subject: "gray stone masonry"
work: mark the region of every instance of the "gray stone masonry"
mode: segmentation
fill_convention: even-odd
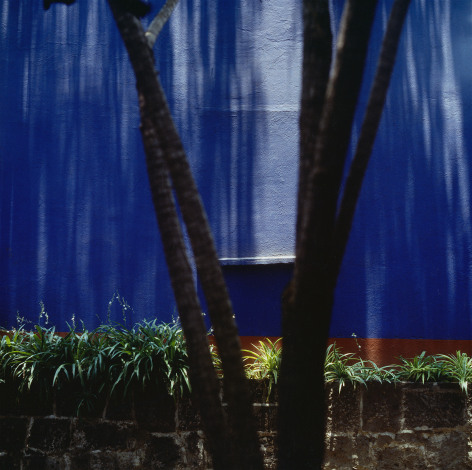
[[[87,417],[74,417],[66,415],[67,408],[54,403],[34,407],[31,403],[0,410],[0,470],[67,470],[196,469],[211,469],[211,461],[205,450],[205,441],[198,416],[189,399],[176,403],[169,397],[150,393],[141,395],[132,401],[108,403]],[[382,384],[370,383],[368,388],[345,386],[339,394],[337,384],[327,386],[327,403],[328,407],[325,470],[406,469],[472,469],[472,416],[471,399],[454,384]],[[267,469],[275,469],[277,396],[265,401],[263,384],[255,383],[253,397],[261,444]]]

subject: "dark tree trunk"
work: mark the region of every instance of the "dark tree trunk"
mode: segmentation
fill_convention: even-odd
[[[108,0],[113,12],[128,52],[137,80],[137,87],[141,96],[142,106],[151,125],[171,177],[175,191],[191,243],[197,267],[197,272],[204,291],[224,372],[225,399],[229,402],[227,410],[231,432],[230,444],[231,450],[227,455],[226,468],[262,469],[263,465],[250,399],[248,386],[244,371],[238,333],[231,305],[207,220],[180,138],[175,128],[162,88],[156,75],[152,53],[147,44],[144,32],[139,21],[122,11],[113,0]]]
[[[331,65],[332,49],[332,35],[330,23],[329,0],[317,0],[303,3],[303,23],[304,27],[303,48],[303,62],[301,108],[299,124],[300,131],[298,196],[297,211],[297,227],[296,232],[298,245],[298,238],[301,233],[301,217],[307,196],[308,178],[314,164],[316,138],[321,117]]]
[[[286,295],[283,325],[284,346],[280,386],[279,423],[279,469],[320,469],[323,461],[325,425],[324,404],[324,359],[329,330],[335,285],[332,278],[332,247],[335,216],[346,152],[348,147],[354,113],[361,84],[364,66],[376,4],[376,0],[349,0],[343,16],[335,63],[328,85],[313,158],[313,166],[310,170],[303,206],[299,215],[299,229],[294,275],[290,291]],[[304,0],[307,5],[312,1]]]
[[[206,397],[197,401],[215,468],[226,469],[231,462],[228,457],[230,451],[229,438],[219,395],[220,389],[218,380],[208,351],[209,345],[205,326],[201,314],[201,309],[198,299],[191,267],[187,258],[185,245],[180,225],[164,159],[150,114],[141,95],[140,99],[141,129],[146,156],[147,169],[154,206],[170,276],[186,341],[190,365],[190,380],[195,397]]]
[[[399,38],[410,0],[396,0],[391,12],[359,141],[337,217],[336,213],[349,139],[376,5],[376,1],[350,0],[347,4],[343,17],[335,65],[328,85],[320,125],[318,115],[312,111],[320,101],[316,94],[306,90],[317,80],[324,89],[322,81],[310,67],[310,50],[304,50],[304,70],[300,127],[301,143],[301,165],[298,207],[296,260],[294,278],[285,293],[283,303],[283,321],[284,343],[281,384],[279,427],[279,468],[321,468],[323,460],[325,423],[324,410],[324,358],[337,278],[352,222],[356,204],[379,123],[395,59]],[[305,1],[305,48],[307,48],[307,32],[318,31],[309,24],[318,20],[312,2]],[[317,132],[314,138],[309,129]]]

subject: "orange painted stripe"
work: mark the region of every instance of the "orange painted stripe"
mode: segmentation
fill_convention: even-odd
[[[377,365],[382,366],[394,363],[398,363],[398,357],[410,358],[420,354],[424,350],[428,355],[443,354],[455,354],[457,350],[472,355],[472,340],[442,340],[420,339],[403,339],[395,338],[391,339],[379,338],[367,338],[357,339],[357,344],[354,338],[335,338],[330,341],[334,342],[346,352],[357,352],[361,358],[374,361]]]
[[[424,351],[429,355],[440,354],[455,354],[458,350],[472,356],[472,340],[442,340],[420,339],[403,339],[395,338],[391,339],[381,338],[330,338],[329,344],[336,342],[336,345],[345,353],[354,353],[365,360],[370,360],[381,366],[399,362],[399,356],[406,358],[414,357]],[[241,339],[242,349],[251,349],[252,344],[257,345],[259,340],[263,340],[265,337],[253,336],[243,336]],[[271,341],[275,341],[278,337],[270,337]]]

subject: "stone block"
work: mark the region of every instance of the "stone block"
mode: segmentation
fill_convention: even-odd
[[[187,431],[197,431],[202,429],[201,418],[197,409],[196,405],[188,399],[183,399],[178,402],[177,407],[178,410],[177,427],[178,430]]]
[[[407,429],[413,429],[421,427],[434,428],[445,428],[465,425],[467,420],[467,416],[466,395],[457,388],[440,388],[431,384],[420,387],[404,387],[403,391],[404,395],[404,427]]]
[[[64,393],[60,393],[55,399],[55,415],[59,417],[73,417],[77,416],[78,412],[78,403],[74,395],[68,395]]]
[[[106,407],[105,414],[106,419],[111,420],[133,420],[133,408],[132,401],[128,398],[123,398],[122,396],[118,396],[114,395],[109,400]]]
[[[96,450],[115,449],[125,449],[134,448],[138,430],[136,423],[128,422],[101,420],[84,420],[80,419],[74,421],[73,428],[73,434],[72,445],[76,448],[80,448]]]
[[[69,468],[65,460],[62,455],[56,456],[57,455],[49,456],[42,452],[35,449],[27,449],[22,459],[21,470],[65,470]]]
[[[71,423],[70,419],[60,418],[46,418],[35,418],[32,425],[28,443],[29,447],[40,450],[47,453],[55,453],[69,448],[71,437]]]
[[[145,443],[143,468],[154,468],[173,469],[180,465],[182,461],[180,449],[175,440],[172,436],[149,436]]]
[[[255,416],[256,422],[256,426],[258,431],[263,431],[268,432],[277,430],[277,416],[278,406],[274,404],[266,403],[256,403],[253,407],[253,411]]]
[[[22,470],[46,470],[46,464],[47,456],[40,452],[32,451],[28,451],[25,455],[22,460]]]
[[[267,433],[269,432],[263,432],[259,434],[259,439],[263,456],[264,462],[264,468],[267,470],[275,470],[277,467],[277,463],[276,459],[277,453],[277,438],[275,432]]]
[[[212,467],[211,459],[206,450],[205,445],[205,439],[202,431],[191,431],[178,434],[178,445],[180,446],[184,468],[189,469],[208,469]]]
[[[353,435],[340,435],[330,434],[325,441],[325,450],[324,469],[332,469],[353,468],[354,463],[353,456],[356,455],[355,439]]]
[[[4,383],[0,383],[0,415],[3,416],[14,415],[18,415],[18,404],[16,399],[18,394],[18,389],[17,385],[12,380]]]
[[[393,384],[372,382],[368,384],[367,388],[362,390],[362,430],[370,432],[397,432],[400,428],[401,422],[402,384]]]
[[[77,381],[73,381],[61,385],[61,389],[57,391],[55,399],[55,415],[60,416],[74,417],[79,416],[89,418],[98,418],[102,416],[105,404],[105,399],[104,394],[92,393],[92,392],[84,394],[81,384]]]
[[[89,455],[89,466],[86,470],[130,470],[134,468],[137,469],[147,469],[148,467],[143,466],[142,461],[143,453],[132,451],[109,451],[92,451]]]
[[[70,468],[74,470],[90,470],[90,457],[89,452],[81,450],[70,455]]]
[[[408,444],[399,444],[393,441],[390,445],[384,446],[373,445],[373,450],[374,458],[371,464],[371,468],[375,468],[377,470],[396,470],[400,469],[411,470],[424,470],[429,468],[424,447],[420,445]],[[440,467],[432,467],[436,469]]]
[[[425,433],[425,447],[428,460],[432,468],[438,468],[446,470],[464,470],[472,468],[472,459],[468,452],[469,435],[466,431],[447,430],[440,432]]]
[[[29,390],[25,390],[20,397],[18,408],[18,413],[27,416],[48,416],[52,414],[53,410],[53,398],[52,394],[45,395],[44,391],[41,391],[39,385],[35,385]]]
[[[264,379],[262,380],[256,379],[247,380],[248,382],[251,398],[252,403],[276,403],[278,400],[278,387],[276,384],[272,384],[272,387],[269,386],[269,381]],[[271,389],[269,394],[269,387]]]
[[[21,458],[19,454],[15,455],[13,455],[2,452],[1,454],[0,452],[0,470],[20,470],[21,468]]]
[[[96,450],[89,453],[89,465],[88,470],[102,470],[106,469],[113,470],[120,470],[117,465],[116,460],[116,456],[114,452],[100,450]]]
[[[376,445],[388,445],[393,440],[393,436],[385,434],[374,436],[368,433],[363,433],[355,435],[355,453],[353,456],[353,461],[358,469],[355,470],[361,470],[375,468],[371,466],[372,460],[372,448]]]
[[[136,393],[134,402],[135,418],[140,428],[154,432],[171,432],[176,430],[176,403],[173,397],[164,392],[160,392],[151,390],[141,391]]]
[[[360,409],[359,402],[361,394],[360,385],[355,388],[352,384],[347,384],[339,390],[339,383],[329,383],[326,387],[327,413],[326,411],[327,427],[328,431],[333,433],[342,432],[358,432],[360,428]]]
[[[324,470],[338,470],[367,469],[374,468],[370,466],[371,462],[371,454],[370,450],[372,443],[377,441],[374,437],[368,434],[359,434],[349,433],[347,434],[327,434],[325,441],[325,453]]]
[[[25,443],[29,418],[10,416],[6,416],[4,417],[0,417],[0,452],[15,453],[20,453],[25,446]]]

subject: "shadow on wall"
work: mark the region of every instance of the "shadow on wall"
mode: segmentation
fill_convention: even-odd
[[[220,257],[236,259],[250,257],[292,254],[295,216],[296,168],[298,145],[298,102],[299,98],[301,25],[299,8],[282,0],[268,4],[240,1],[223,4],[186,0],[176,12],[172,26],[167,32],[172,47],[158,51],[162,79],[169,92],[169,100],[192,163],[209,217]],[[224,269],[241,334],[279,334],[281,293],[288,275],[277,267],[240,266]],[[254,273],[262,274],[260,280]]]
[[[168,31],[172,47],[159,50],[162,80],[169,91],[169,100],[196,174],[200,190],[209,214],[220,256],[232,258],[284,254],[292,254],[296,179],[298,102],[299,98],[301,25],[298,5],[280,1],[270,3],[238,1],[223,4],[186,0],[176,10],[172,27]]]
[[[58,329],[64,329],[73,314],[91,328],[106,319],[107,303],[117,289],[134,309],[127,319],[131,322],[157,314],[161,320],[170,320],[174,306],[153,212],[139,131],[137,101],[132,71],[105,2],[79,2],[69,7],[59,4],[45,13],[37,1],[6,2],[0,14],[0,99],[7,111],[0,118],[0,326],[14,326],[17,312],[35,321],[42,300]],[[269,121],[280,128],[292,127],[276,136],[286,147],[297,141],[292,132],[294,109],[266,99],[264,89],[270,88],[272,78],[261,74],[257,46],[268,32],[258,32],[265,20],[263,4],[238,1],[223,5],[191,0],[181,2],[159,42],[157,54],[161,77],[196,174],[221,256],[256,256],[259,249],[254,236],[268,230],[262,225],[255,227],[254,204],[269,205],[272,195],[259,190],[267,177],[262,161],[268,161],[274,146],[280,145],[275,137],[267,143]],[[271,184],[293,189],[293,181],[282,181],[284,153],[274,156],[276,164]],[[285,20],[287,39],[293,26],[294,13]],[[119,311],[112,319],[122,321]],[[277,239],[264,248],[271,250]],[[278,237],[292,240],[276,231]],[[271,61],[272,51],[264,60]]]
[[[467,2],[420,2],[413,2],[407,20],[383,119],[366,179],[339,285],[333,336],[349,336],[353,331],[362,337],[464,339],[471,338],[471,260],[472,238],[470,214],[471,169],[470,164],[472,114],[471,72],[466,58],[472,56],[472,6]]]
[[[169,56],[162,67],[172,107],[177,109],[176,118],[195,170],[199,188],[206,205],[219,248],[228,247],[238,256],[248,256],[254,248],[252,219],[253,209],[254,168],[257,156],[257,136],[264,136],[264,115],[257,114],[257,109],[263,101],[258,83],[260,79],[259,74],[248,39],[254,32],[261,7],[254,7],[245,32],[243,21],[248,21],[247,12],[243,15],[241,2],[237,1],[227,4],[202,2],[189,0],[176,12],[176,20],[171,31],[171,46],[165,49]],[[171,75],[164,70],[172,71]]]

